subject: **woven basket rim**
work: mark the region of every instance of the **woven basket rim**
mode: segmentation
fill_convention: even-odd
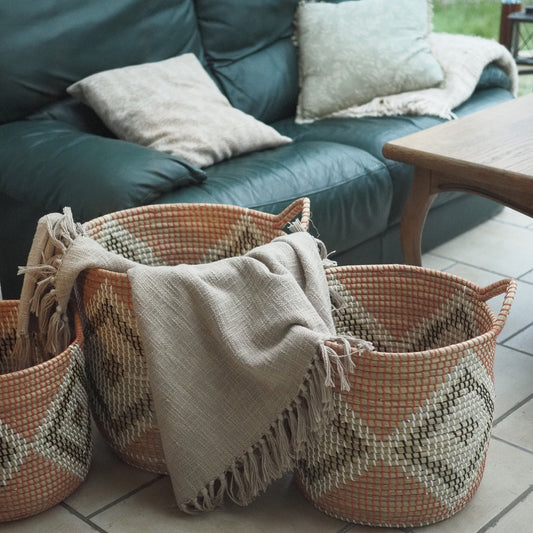
[[[274,214],[231,204],[199,203],[154,204],[125,209],[104,215],[83,223],[84,229],[91,231],[111,221],[119,221],[125,218],[131,218],[152,213],[166,213],[194,211],[195,209],[202,208],[212,210],[214,214],[220,212],[246,215],[272,223],[272,227],[281,231],[296,214],[300,214],[304,229],[308,228],[310,216],[310,200],[305,196],[292,201],[281,213]],[[115,272],[102,268],[90,268],[88,272],[118,280],[126,280],[128,274]]]
[[[385,359],[401,359],[407,362],[416,359],[441,357],[468,350],[495,340],[501,329],[497,324],[497,316],[484,300],[480,298],[475,303],[485,303],[487,313],[492,322],[492,327],[487,331],[470,339],[442,347],[410,352],[391,352],[363,350],[353,350],[353,354],[360,358],[371,360],[377,357]],[[363,272],[390,273],[399,272],[407,274],[423,275],[429,278],[439,278],[455,285],[468,288],[471,292],[470,296],[481,296],[485,293],[487,288],[481,287],[473,282],[454,274],[424,267],[399,264],[384,264],[382,265],[344,265],[326,269],[326,275],[331,274],[350,272]],[[325,341],[329,345],[342,347],[339,343],[332,341]],[[514,297],[514,289],[510,290]],[[513,283],[517,284],[512,280],[508,280]]]
[[[115,220],[153,213],[167,213],[193,211],[200,208],[230,213],[250,214],[264,220],[273,221],[277,220],[282,221],[287,213],[296,209],[301,205],[302,218],[307,221],[309,217],[310,207],[310,202],[308,198],[304,197],[295,200],[291,203],[280,213],[274,214],[232,204],[202,202],[204,203],[185,203],[153,204],[124,209],[110,213],[91,219],[83,224],[85,229],[93,229],[99,225]]]
[[[460,285],[467,287],[476,293],[483,293],[483,287],[469,280],[458,275],[434,269],[412,265],[396,264],[373,264],[369,265],[345,265],[327,268],[325,273],[350,272],[358,271],[379,272],[403,272],[407,274],[417,274],[432,278],[439,278]]]

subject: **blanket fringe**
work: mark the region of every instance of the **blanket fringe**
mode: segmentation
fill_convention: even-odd
[[[363,350],[374,350],[372,344],[364,340],[348,336],[339,336],[329,340],[342,346],[344,351],[341,355],[326,343],[321,343],[318,352],[306,374],[297,396],[270,426],[267,432],[230,465],[221,475],[201,489],[196,497],[178,505],[181,510],[190,514],[213,510],[223,504],[226,496],[238,505],[245,506],[266,490],[270,483],[279,478],[292,469],[301,457],[306,446],[319,440],[326,426],[333,416],[333,388],[336,384],[332,376],[337,375],[343,390],[350,389],[346,375],[356,367],[351,356],[356,352]]]
[[[323,359],[326,375],[326,385],[334,388],[335,384],[332,376],[333,372],[333,363],[335,368],[340,384],[341,390],[346,391],[350,390],[350,386],[347,377],[347,375],[355,370],[355,364],[352,357],[353,351],[374,351],[375,349],[372,343],[356,337],[344,335],[329,340],[343,346],[343,353],[339,353],[332,347],[325,343],[321,344],[321,354]]]
[[[22,307],[22,299],[19,311],[19,319],[16,343],[11,355],[0,361],[0,373],[12,372],[38,364],[51,358],[64,350],[70,342],[70,331],[66,310],[58,305],[55,288],[55,282],[63,256],[76,237],[83,232],[81,225],[74,223],[70,207],[65,207],[63,214],[56,219],[46,218],[46,224],[37,230],[46,233],[38,238],[46,240],[37,263],[18,268],[18,273],[25,275],[24,286],[30,293],[26,308]]]
[[[319,254],[322,260],[323,267],[326,268],[337,266],[337,262],[328,258],[333,252],[328,253],[326,245],[318,238],[314,237],[316,243],[318,248]],[[288,229],[291,233],[302,232],[308,232],[303,226],[299,218],[294,220],[288,224]]]

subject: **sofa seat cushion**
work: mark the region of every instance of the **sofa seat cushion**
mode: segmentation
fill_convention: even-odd
[[[71,206],[77,220],[86,220],[113,211],[150,203],[166,191],[198,183],[205,179],[205,174],[177,157],[119,140],[84,133],[67,124],[54,120],[11,122],[0,126],[0,191],[15,200],[28,203],[47,212],[59,211],[65,206]]]
[[[296,142],[272,150],[245,155],[205,169],[207,180],[199,185],[169,192],[158,198],[157,203],[188,202],[222,203],[239,205],[273,213],[279,212],[297,198],[305,196],[311,199],[312,226],[327,245],[329,250],[340,252],[386,229],[392,196],[392,186],[389,174],[384,164],[363,150],[342,144],[327,142]]]
[[[403,207],[408,194],[413,174],[413,168],[409,165],[390,160],[383,156],[382,149],[387,142],[433,126],[442,123],[443,119],[427,116],[394,116],[390,117],[373,117],[326,119],[307,124],[296,124],[294,119],[286,119],[272,124],[279,132],[293,138],[295,142],[306,141],[320,141],[325,140],[346,144],[357,147],[371,154],[386,165],[391,177],[393,186],[393,196],[389,224],[395,224],[400,220]],[[492,88],[478,91],[464,104],[453,111],[460,117],[511,99],[512,95],[508,90],[501,88]],[[434,202],[435,206],[448,201],[459,193],[439,194]]]

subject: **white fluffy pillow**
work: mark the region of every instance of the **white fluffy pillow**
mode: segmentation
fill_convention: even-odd
[[[234,108],[220,91],[204,69],[194,54],[186,54],[158,62],[125,67],[97,73],[73,84],[66,91],[94,109],[107,126],[118,138],[181,157],[196,166],[202,168],[243,153],[271,148],[290,142],[290,138],[280,135],[277,131],[247,114]]]

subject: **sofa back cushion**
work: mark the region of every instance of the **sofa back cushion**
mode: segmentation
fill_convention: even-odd
[[[0,123],[19,119],[44,106],[67,96],[65,89],[72,83],[102,70],[164,59],[187,52],[193,52],[202,57],[201,44],[192,0],[22,0],[0,2]]]
[[[298,95],[298,64],[296,50],[291,39],[293,32],[293,18],[299,0],[215,0],[195,0],[198,22],[208,64],[222,89],[226,94],[233,106],[265,122],[272,122],[294,114]]]

